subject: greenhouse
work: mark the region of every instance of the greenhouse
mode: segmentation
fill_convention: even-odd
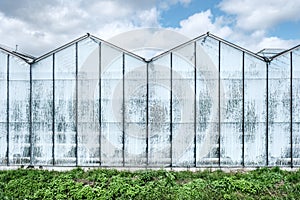
[[[147,59],[88,34],[73,41],[38,58],[0,47],[0,166],[34,166],[149,167],[239,167],[278,166],[295,167],[300,166],[300,45],[288,50],[273,53],[266,50],[256,53],[249,51],[211,34],[207,33],[151,58]]]

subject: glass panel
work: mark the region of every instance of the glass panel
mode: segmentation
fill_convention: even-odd
[[[291,158],[290,139],[290,74],[290,55],[283,55],[273,60],[269,66],[269,104],[268,102],[269,107],[268,111],[269,127],[269,165],[290,165]]]
[[[0,102],[0,150],[0,165],[4,165],[7,164],[6,152],[7,152],[7,103],[7,59],[8,55],[1,52],[0,53]]]
[[[112,48],[102,43],[101,48],[101,164],[104,166],[123,166],[123,154],[122,150],[123,146],[123,106],[123,63],[122,52]]]
[[[37,121],[33,122],[32,126],[33,142],[33,164],[38,165],[52,165],[53,162],[52,151],[53,144],[52,139],[53,132],[52,131],[52,123],[51,125],[52,118],[51,121],[47,122],[39,122]],[[47,118],[47,116],[44,117]]]
[[[292,63],[293,69],[292,73],[293,73],[292,81],[293,85],[292,92],[293,96],[292,97],[292,105],[293,133],[293,139],[292,137],[293,145],[293,165],[298,166],[300,166],[300,49],[298,49],[292,52]]]
[[[126,55],[125,58],[125,116],[125,165],[137,166],[146,165],[146,113],[147,115],[146,109],[147,99],[146,95],[147,76],[147,66],[145,63],[130,56]]]
[[[54,146],[55,164],[60,165],[70,166],[76,164],[76,156],[75,158],[76,150],[76,126],[75,122],[76,100],[76,81],[75,77],[76,73],[76,50],[75,45],[73,45],[55,54],[55,108],[55,148]]]
[[[295,166],[299,166],[300,164],[300,123],[298,122],[293,122],[293,165]]]
[[[122,123],[102,122],[101,125],[101,162],[102,166],[122,166],[123,161],[122,156],[122,146],[123,148],[122,141],[122,133],[121,135],[120,131],[122,128]],[[108,157],[111,156],[113,157]]]
[[[221,119],[221,131],[220,135],[221,155],[221,165],[228,165],[233,166],[242,164],[242,153],[243,146],[242,134],[243,136],[242,128],[243,124],[242,123],[243,115],[242,117],[243,109],[243,75],[242,71],[243,65],[243,55],[242,51],[233,48],[225,44],[221,43],[221,69],[220,76],[221,80],[220,85],[220,101],[221,111],[220,115]]]
[[[177,50],[172,55],[172,125],[172,166],[194,166],[195,155],[194,154],[195,120],[195,68],[194,43],[191,44]]]
[[[219,108],[218,97],[219,93],[218,84],[218,78],[219,74],[218,70],[219,56],[219,42],[211,38],[207,37],[206,39],[202,39],[197,41],[196,50],[196,69],[197,73],[196,82],[196,111],[197,109],[196,118],[197,133],[196,154],[197,166],[214,166],[219,165],[219,132],[218,134],[219,126],[218,122],[219,120]]]
[[[84,166],[99,166],[100,162],[99,155],[100,155],[100,151],[99,140],[100,142],[99,133],[99,127],[98,123],[84,122],[79,122],[78,125],[78,136],[78,154],[79,158],[78,159],[79,165]]]
[[[99,55],[99,45],[89,38],[78,43],[78,110],[78,164],[82,166],[99,166],[100,162],[100,154],[99,122]]]
[[[9,98],[10,102],[9,103],[9,163],[13,165],[16,164],[29,164],[30,162],[29,124],[29,114],[30,84],[30,67],[28,64],[21,60],[10,55],[10,67]]]
[[[0,52],[0,80],[6,79],[7,75],[7,59],[8,55],[6,54],[1,52],[1,49]]]
[[[53,164],[53,154],[52,156],[53,143],[52,139],[53,133],[52,127],[53,121],[53,63],[53,58],[54,57],[50,56],[32,65],[32,118],[33,152],[32,151],[33,158],[33,164],[40,165],[48,165]]]
[[[165,56],[154,61],[149,64],[149,97],[148,101],[149,125],[148,129],[149,131],[149,165],[154,166],[171,166],[171,160],[170,121],[170,61],[170,54]]]
[[[255,58],[245,53],[244,74],[244,138],[245,142],[244,147],[244,160],[245,166],[259,166],[266,165],[266,63]]]
[[[4,123],[5,122],[0,122],[0,144],[1,142],[0,151],[0,165],[6,165],[7,163],[6,153],[7,151],[7,126],[6,122]]]
[[[294,166],[300,166],[300,88],[300,49],[293,50],[292,92],[290,89],[290,54],[284,54],[274,59],[269,66],[269,89],[266,88],[266,63],[246,53],[244,60],[244,92],[242,78],[243,52],[209,37],[203,37],[194,43],[187,45],[148,64],[149,82],[147,82],[147,63],[125,54],[110,46],[97,43],[89,38],[78,42],[78,85],[76,81],[76,49],[75,44],[54,54],[55,81],[53,84],[53,56],[48,57],[32,65],[32,106],[30,107],[30,65],[16,57],[10,55],[9,110],[9,145],[7,142],[7,54],[0,52],[0,165],[7,164],[7,145],[10,165],[28,165],[32,154],[32,163],[36,165],[52,165],[75,166],[77,158],[80,166],[141,166],[156,166],[160,167],[171,166],[185,167],[194,166],[196,158],[196,167],[215,166],[240,166],[243,161],[243,137],[244,139],[244,165],[249,166],[265,166],[267,147],[268,151],[269,165],[289,166],[293,155]],[[32,136],[30,132],[30,109],[32,113]],[[266,102],[267,89],[269,98],[267,114]],[[291,107],[292,109],[292,141],[291,136]],[[269,127],[266,126],[266,117],[268,113]],[[55,140],[53,144],[53,122],[54,124]],[[269,135],[266,139],[266,127]],[[53,146],[55,159],[53,164]],[[147,141],[149,153],[147,158]],[[78,149],[75,145],[78,138]],[[221,72],[219,75],[219,59]],[[194,142],[196,129],[196,145]],[[147,84],[149,93],[147,98]],[[52,112],[55,104],[55,113]],[[244,125],[241,123],[244,116]],[[30,138],[33,145],[31,149]],[[269,144],[265,145],[268,138]]]

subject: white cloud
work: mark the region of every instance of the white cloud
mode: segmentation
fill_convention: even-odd
[[[163,26],[159,22],[161,12],[167,12],[170,7],[176,4],[184,6],[189,5],[192,0],[165,0],[161,1],[151,0],[147,1],[133,0],[124,1],[120,0],[108,1],[110,0],[92,0],[88,1],[80,0],[47,0],[43,1],[37,0],[16,0],[14,1],[4,0],[0,2],[0,43],[14,48],[17,43],[20,50],[38,56],[64,44],[72,40],[89,32],[103,39],[108,39],[113,36],[120,33],[138,28],[149,27],[159,27]],[[300,4],[295,2],[300,0],[289,1],[274,0],[268,3],[260,0],[224,0],[219,4],[219,8],[230,15],[230,22],[227,15],[223,16],[215,16],[212,10],[200,11],[181,21],[178,28],[166,28],[177,31],[191,38],[198,36],[209,31],[218,36],[251,50],[256,51],[266,47],[291,47],[300,42],[296,40],[286,40],[276,37],[267,37],[269,28],[279,23],[290,20],[300,20],[298,13],[300,9]],[[233,18],[235,23],[231,22]]]
[[[159,19],[158,21],[159,12],[156,8],[152,8],[148,10],[144,10],[140,12],[137,12],[137,22],[136,24],[141,27],[158,27],[159,25]]]
[[[216,17],[216,19],[210,9],[202,12],[197,13],[180,22],[180,28],[174,29],[190,37],[195,37],[205,33],[208,31],[215,35],[225,39],[249,50],[255,52],[265,48],[280,48],[287,49],[292,47],[300,43],[300,40],[285,40],[278,37],[271,36],[267,36],[267,30],[261,29],[248,30],[244,30],[239,27],[235,26],[230,26],[231,21],[230,21],[223,17]]]
[[[300,44],[300,40],[288,40],[282,39],[278,37],[272,36],[267,36],[265,31],[255,31],[251,33],[247,33],[239,31],[233,31],[233,35],[232,33],[228,38],[224,38],[240,46],[253,52],[257,52],[261,50],[266,48],[287,49],[291,48],[299,44]]]
[[[273,26],[286,21],[295,21],[300,20],[299,9],[300,11],[300,5],[299,0],[284,0],[286,1],[278,0],[267,1],[257,0],[223,0],[219,5],[220,9],[229,14],[236,16],[236,27],[246,30],[251,31],[258,29],[267,29]]]
[[[19,49],[37,56],[63,44],[68,42],[73,39],[83,35],[87,32],[94,34],[104,39],[118,33],[140,27],[158,27],[160,14],[156,7],[156,1],[152,0],[146,2],[137,0],[130,0],[125,2],[120,0],[111,1],[105,0],[96,0],[86,1],[80,0],[76,1],[66,0],[50,0],[41,2],[37,0],[19,0],[14,4],[9,1],[0,1],[0,43],[13,47],[18,43]],[[167,5],[173,4],[172,0],[167,0]]]
[[[197,13],[191,16],[187,19],[181,21],[180,24],[180,28],[176,29],[178,31],[190,37],[196,37],[207,32],[210,32],[224,38],[229,36],[232,32],[231,27],[227,26],[222,17],[219,17],[214,20],[213,21],[213,16],[210,10],[208,10],[203,12]]]
[[[186,6],[191,3],[192,0],[161,0],[163,1],[159,1],[158,7],[161,9],[165,10],[169,9],[169,7],[175,4],[179,3],[184,6]]]
[[[288,49],[296,45],[296,44],[300,44],[300,40],[284,40],[277,37],[263,37],[260,42],[256,45],[252,47],[256,51],[258,51],[265,48],[273,48]]]

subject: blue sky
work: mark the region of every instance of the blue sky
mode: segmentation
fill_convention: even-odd
[[[234,16],[227,15],[225,12],[222,12],[219,7],[220,0],[214,0],[198,1],[194,0],[189,4],[184,6],[181,4],[176,4],[172,6],[167,10],[161,13],[160,21],[163,27],[167,27],[171,26],[172,27],[179,27],[179,23],[183,20],[196,13],[210,9],[214,16],[214,17],[218,17],[223,16],[230,18],[234,18]],[[276,24],[276,25],[269,29],[268,36],[272,36],[272,35],[286,39],[299,39],[300,29],[300,24],[299,20],[294,20],[292,19],[285,22]]]
[[[218,16],[222,15],[221,11],[217,8],[220,1],[216,0],[211,0],[201,1],[193,0],[195,1],[191,1],[188,5],[177,4],[170,6],[170,8],[166,10],[161,13],[160,21],[164,27],[170,27],[168,26],[175,27],[179,27],[179,23],[183,20],[196,13],[210,9],[217,16]]]
[[[0,44],[12,47],[18,46],[21,51],[37,56],[47,52],[89,32],[94,35],[106,40],[118,34],[137,29],[153,27],[164,28],[178,32],[192,38],[210,32],[229,41],[255,52],[265,48],[290,48],[300,43],[300,0],[221,0],[126,0],[42,0],[0,0]]]
[[[281,23],[271,28],[268,35],[270,36],[272,35],[280,37],[283,39],[287,39],[285,40],[292,39],[299,40],[300,36],[300,22],[298,21],[288,21],[290,22]]]

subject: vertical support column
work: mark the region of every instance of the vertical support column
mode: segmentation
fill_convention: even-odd
[[[30,84],[29,93],[30,93],[29,98],[29,137],[30,149],[29,147],[30,155],[30,165],[33,165],[33,143],[32,126],[32,66],[30,63],[29,67],[30,67],[29,71],[30,75],[30,81],[29,79]]]
[[[245,125],[245,68],[245,53],[243,50],[242,65],[242,166],[245,167],[245,127],[244,129]]]
[[[218,54],[219,54],[218,61],[218,110],[218,133],[219,131],[218,140],[218,146],[219,144],[218,153],[219,157],[218,160],[218,164],[220,167],[221,163],[221,94],[220,90],[221,86],[221,41],[219,41]]]
[[[7,109],[6,107],[7,115],[7,127],[6,125],[7,131],[7,136],[6,141],[7,139],[7,150],[6,154],[8,155],[6,155],[7,161],[7,166],[9,166],[9,153],[10,149],[9,142],[9,100],[10,102],[9,93],[9,74],[10,56],[8,53],[7,58]]]
[[[269,73],[269,61],[267,61],[266,66],[266,145],[265,143],[266,147],[265,146],[266,150],[266,166],[270,165],[269,164],[268,155],[269,152],[268,151],[269,146],[268,148],[269,137],[268,139],[269,135],[268,133],[269,119],[268,115],[269,113],[269,107],[268,109],[269,105],[268,101],[269,97],[269,93],[268,95],[269,89],[268,82],[269,76],[268,71]]]
[[[291,51],[290,54],[290,152],[291,164],[291,168],[293,168],[293,55]]]
[[[52,161],[53,167],[55,164],[55,54],[53,54],[52,57],[52,86],[53,94],[52,99],[53,103],[52,106],[53,104],[52,111]]]
[[[125,55],[123,52],[122,57],[122,78],[123,84],[122,82],[123,90],[123,97],[122,102],[123,100],[122,105],[122,129],[123,133],[122,138],[122,151],[123,165],[124,168],[125,164]]]
[[[75,47],[75,66],[76,64],[75,69],[76,86],[75,103],[75,124],[76,128],[75,143],[76,147],[75,148],[76,166],[78,166],[78,42],[76,42]]]
[[[101,144],[102,137],[101,139],[102,135],[102,128],[101,123],[102,119],[101,106],[102,108],[101,101],[102,97],[101,93],[102,89],[101,91],[102,84],[101,83],[101,72],[102,74],[101,67],[101,43],[99,43],[98,47],[99,53],[98,51],[99,61],[98,59],[99,63],[99,92],[98,90],[99,94],[99,101],[98,99],[99,107],[99,163],[100,167],[102,165],[101,160],[102,162],[101,152],[102,148],[101,150],[102,144],[101,146],[102,142]]]
[[[148,167],[149,163],[149,126],[148,128],[149,124],[149,62],[147,62],[146,67],[146,164]]]
[[[173,133],[172,126],[172,100],[173,102],[172,95],[172,91],[173,75],[173,71],[172,73],[173,66],[172,68],[173,62],[172,63],[173,59],[173,55],[171,51],[170,56],[170,156],[171,160],[170,167],[174,166],[173,165],[173,158],[172,151],[173,147],[172,143],[173,137],[172,131]]]
[[[196,104],[197,90],[197,61],[196,46],[196,42],[194,42],[194,167],[198,166],[197,165],[197,108]]]

